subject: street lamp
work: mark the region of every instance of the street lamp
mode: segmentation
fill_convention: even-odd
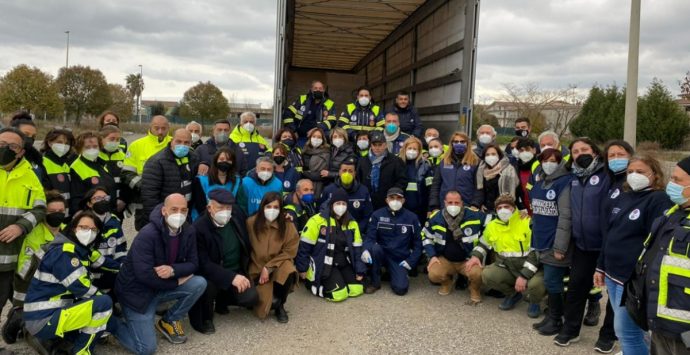
[[[67,70],[69,66],[69,47],[70,31],[68,30],[64,32],[67,36],[66,37],[66,59],[65,70]],[[66,124],[67,116],[67,111],[65,108],[63,116],[63,124]]]
[[[140,125],[142,123],[141,110],[141,104],[142,102],[141,97],[143,90],[143,67],[142,65],[138,65],[140,68],[140,73],[138,87],[139,85],[139,95],[138,99],[137,112]]]

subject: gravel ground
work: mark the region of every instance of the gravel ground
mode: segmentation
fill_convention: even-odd
[[[272,316],[263,321],[257,319],[252,312],[244,309],[232,308],[229,315],[215,315],[216,334],[208,336],[195,332],[185,320],[185,327],[189,340],[183,345],[172,345],[159,336],[159,354],[214,354],[237,353],[242,354],[345,353],[349,354],[414,353],[524,354],[595,354],[593,347],[598,335],[598,328],[583,327],[580,342],[565,348],[555,346],[551,337],[541,336],[530,327],[535,320],[526,317],[527,303],[521,302],[513,311],[505,312],[496,308],[501,300],[488,297],[477,308],[463,304],[469,299],[468,291],[455,291],[446,297],[438,295],[436,286],[431,285],[424,274],[412,279],[410,291],[405,297],[396,296],[385,285],[376,295],[366,295],[337,304],[313,296],[302,286],[289,297],[286,307],[290,316],[289,324],[279,324]],[[0,346],[19,354],[33,354],[33,350],[22,341],[8,346],[0,339]],[[97,348],[98,353],[115,354],[127,354],[114,339],[108,344]],[[125,231],[130,241],[135,235],[132,218],[125,221]],[[2,313],[3,322],[8,310],[6,306]],[[131,141],[141,135],[133,135],[126,138]]]

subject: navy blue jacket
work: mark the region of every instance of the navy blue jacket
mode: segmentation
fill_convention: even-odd
[[[213,162],[213,158],[219,149],[224,147],[228,148],[234,152],[235,156],[235,164],[239,165],[243,160],[238,158],[241,153],[238,149],[237,145],[233,141],[229,140],[225,144],[218,146],[213,137],[211,137],[203,144],[199,146],[195,150],[199,160],[199,164],[205,164],[211,166]],[[235,171],[237,172],[242,171],[245,167],[235,166]]]
[[[434,210],[444,208],[443,203],[445,196],[448,191],[455,190],[460,192],[464,204],[468,206],[472,204],[476,190],[476,173],[478,165],[473,166],[464,164],[457,162],[451,165],[446,164],[442,159],[435,171],[429,195],[429,206],[430,210]]]
[[[610,176],[604,168],[603,164],[601,164],[594,173],[587,177],[581,178],[574,177],[571,182],[571,188],[570,193],[571,203],[572,237],[575,241],[575,245],[581,250],[588,251],[596,251],[601,249],[604,232],[606,229],[606,214],[604,210],[606,200],[611,184]]]
[[[227,290],[232,286],[232,282],[237,274],[235,271],[229,270],[223,267],[223,241],[218,229],[206,211],[193,224],[196,235],[199,265],[199,274],[221,289]],[[234,205],[232,211],[232,217],[229,223],[234,230],[235,234],[239,239],[241,248],[240,259],[241,274],[247,276],[249,267],[251,251],[251,246],[246,225],[246,216],[238,206]]]
[[[174,270],[175,276],[168,279],[163,279],[157,276],[154,267],[168,264],[168,245],[170,237],[170,231],[161,212],[162,204],[159,204],[152,212],[149,218],[149,223],[142,228],[134,239],[127,256],[118,274],[115,285],[115,291],[119,302],[139,313],[144,313],[155,295],[159,292],[176,289],[178,285],[178,279],[195,273],[199,266],[197,253],[196,232],[193,226],[185,222],[177,237],[181,238],[176,259],[172,266]]]
[[[611,195],[611,209],[605,217],[608,228],[601,250],[597,266],[597,270],[604,273],[613,280],[622,285],[629,279],[634,271],[636,262],[643,248],[643,243],[650,231],[653,221],[663,215],[665,211],[671,208],[673,204],[664,191],[647,189],[640,191],[629,191]]]
[[[417,216],[410,211],[404,208],[396,212],[392,212],[388,206],[375,211],[370,218],[363,243],[363,250],[371,250],[374,244],[378,244],[382,248],[386,255],[396,262],[406,261],[413,269],[417,264],[422,253],[421,230],[421,226]]]
[[[349,188],[345,188],[341,183],[339,177],[332,183],[325,187],[316,205],[321,206],[327,204],[333,193],[338,189],[342,189],[348,194],[348,211],[352,217],[357,222],[361,234],[365,233],[369,218],[374,210],[368,188],[355,180]]]
[[[412,135],[422,140],[423,127],[417,110],[413,105],[409,105],[405,108],[401,108],[394,104],[393,112],[397,113],[399,117],[400,127],[401,131],[407,134]]]

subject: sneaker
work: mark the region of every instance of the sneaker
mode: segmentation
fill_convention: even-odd
[[[453,282],[452,280],[448,280],[450,281],[443,282],[440,287],[438,291],[438,294],[444,296],[448,295],[451,293],[453,286]]]
[[[541,311],[540,306],[538,303],[530,303],[528,307],[527,312],[528,317],[533,318],[537,318],[541,315]]]
[[[505,311],[513,309],[517,303],[521,300],[523,296],[522,293],[515,293],[509,297],[506,297],[503,301],[498,307],[500,309]]]
[[[594,349],[595,351],[600,353],[607,354],[612,353],[613,350],[615,345],[615,340],[611,340],[603,339],[599,338],[595,344]]]
[[[559,346],[563,347],[567,347],[568,346],[572,343],[576,343],[580,340],[580,336],[573,336],[561,333],[557,335],[554,339],[554,343]]]
[[[378,287],[376,286],[370,285],[366,287],[365,292],[367,294],[373,294],[377,292],[381,287],[379,285]]]
[[[181,344],[186,342],[187,338],[184,333],[182,325],[180,321],[174,321],[169,323],[161,319],[156,323],[156,328],[170,343],[175,344]]]

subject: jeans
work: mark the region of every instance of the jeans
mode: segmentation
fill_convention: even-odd
[[[564,284],[563,280],[564,276],[568,274],[570,268],[566,267],[555,266],[544,264],[544,285],[548,294],[556,294],[563,293],[564,289]]]
[[[204,292],[207,284],[205,279],[200,276],[193,276],[188,281],[174,289],[159,292],[151,301],[148,307],[144,313],[139,313],[123,304],[122,309],[126,323],[119,322],[112,331],[122,346],[128,350],[136,354],[151,354],[155,353],[157,346],[156,342],[157,338],[155,328],[156,307],[160,303],[177,300],[163,317],[163,321],[170,322],[177,321],[183,319],[190,309]]]
[[[639,328],[629,315],[625,306],[621,306],[621,300],[624,290],[623,286],[606,277],[605,281],[611,305],[614,311],[614,326],[615,332],[619,340],[623,353],[626,355],[649,354],[649,345],[646,340],[646,332]]]

